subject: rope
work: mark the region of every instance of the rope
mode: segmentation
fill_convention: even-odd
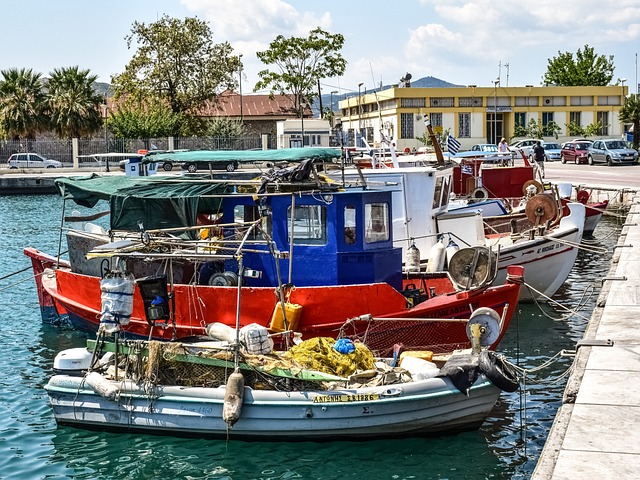
[[[30,276],[16,282],[12,284],[6,286],[2,288],[0,288],[0,292],[2,292],[5,290],[13,287],[20,284],[35,278],[44,274],[46,272],[41,272],[41,273]],[[20,272],[16,272],[14,273],[18,273]]]
[[[501,360],[506,364],[512,367],[517,373],[519,379],[523,386],[526,385],[526,380],[529,379],[530,383],[543,384],[548,383],[553,384],[558,383],[570,375],[574,367],[574,361],[561,373],[554,378],[545,377],[542,381],[536,379],[531,375],[537,373],[545,369],[558,362],[561,358],[569,356],[568,351],[566,350],[561,350],[541,364],[535,367],[527,368],[522,367],[511,362],[503,355],[500,355]]]
[[[595,293],[595,289],[592,285],[587,287],[583,293],[576,309],[571,309],[559,303],[554,300],[525,282],[524,285],[528,288],[530,293],[533,292],[538,295],[532,295],[534,302],[542,314],[548,318],[554,320],[564,320],[569,318],[574,315],[586,321],[590,319],[578,313],[578,312],[585,307],[588,301],[593,295]],[[549,315],[543,310],[540,303],[537,298],[539,296],[543,297],[546,301],[568,312],[567,315],[555,318]]]
[[[604,247],[589,247],[585,246],[581,243],[577,243],[572,241],[567,240],[563,240],[544,235],[543,238],[547,240],[556,242],[557,243],[579,249],[588,252],[595,253],[604,254],[608,253],[608,249]]]

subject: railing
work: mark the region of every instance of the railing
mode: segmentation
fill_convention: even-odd
[[[250,150],[263,148],[263,139],[259,137],[230,138],[224,137],[183,137],[173,138],[169,137],[146,139],[126,139],[109,137],[97,139],[78,139],[78,168],[94,168],[98,166],[95,159],[85,156],[106,153],[135,153],[140,150],[195,149],[220,150]],[[35,140],[0,140],[0,169],[4,170],[9,168],[7,161],[11,154],[24,152],[37,153],[44,157],[62,162],[65,167],[73,167],[74,158],[73,140],[37,139]],[[269,149],[277,148],[275,136],[268,136],[267,145]]]

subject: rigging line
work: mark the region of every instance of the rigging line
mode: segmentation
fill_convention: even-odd
[[[578,310],[574,310],[567,307],[554,300],[550,297],[541,292],[534,287],[530,285],[525,282],[524,284],[529,290],[534,292],[538,295],[545,298],[545,300],[570,313],[568,316],[557,318],[551,316],[546,313],[541,307],[539,302],[535,296],[533,296],[535,304],[537,305],[542,314],[549,318],[553,320],[562,320],[571,316],[575,315],[581,318],[586,321],[590,319],[583,316],[578,313]]]
[[[10,277],[17,274],[22,273],[29,270],[33,268],[33,266],[29,266],[14,272],[1,277],[0,276],[0,281]],[[68,251],[68,250],[65,251],[60,253],[63,255],[69,252]]]
[[[1,288],[0,287],[0,292],[2,292],[5,290],[25,282],[42,275],[45,273],[41,271],[41,273],[31,276],[25,278],[14,283]]]
[[[562,240],[558,238],[555,238],[545,235],[541,238],[561,244],[573,247],[587,252],[604,254],[608,253],[608,249],[604,247],[585,247],[582,243],[578,243],[566,240]]]

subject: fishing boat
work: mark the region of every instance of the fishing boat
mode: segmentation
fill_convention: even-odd
[[[45,386],[57,424],[95,429],[250,440],[325,440],[366,439],[424,435],[478,428],[490,414],[502,390],[516,391],[519,379],[513,369],[492,351],[482,348],[481,331],[471,326],[473,349],[433,356],[428,352],[403,351],[397,358],[379,359],[364,344],[343,339],[312,338],[293,347],[283,354],[263,349],[266,332],[248,336],[253,340],[226,345],[211,340],[192,343],[143,341],[89,342],[89,348],[71,349],[59,353],[54,362],[55,373]],[[471,314],[471,323],[476,316],[494,317],[497,313],[485,311]]]
[[[520,301],[551,297],[564,282],[572,269],[583,233],[585,218],[585,206],[580,203],[567,203],[568,215],[562,215],[557,196],[548,194],[534,194],[529,200],[521,216],[525,221],[512,228],[511,217],[504,215],[488,218],[480,208],[450,209],[451,192],[456,181],[450,170],[428,167],[391,168],[371,169],[354,172],[342,173],[355,186],[363,181],[368,185],[395,185],[399,187],[393,194],[393,226],[396,245],[403,248],[405,258],[414,247],[419,253],[421,264],[427,264],[434,259],[440,258],[449,245],[453,248],[481,246],[499,252],[495,285],[505,281],[509,265],[525,265],[525,287],[520,290]]]
[[[419,349],[428,343],[437,353],[470,346],[463,322],[444,321],[422,325],[420,318],[467,318],[475,308],[487,307],[497,310],[503,320],[497,346],[514,313],[522,281],[522,268],[515,265],[501,285],[490,286],[496,269],[466,269],[461,265],[459,279],[446,272],[409,271],[403,267],[402,250],[394,245],[391,224],[393,188],[346,188],[340,183],[321,180],[312,162],[304,162],[259,181],[213,181],[205,175],[57,179],[56,184],[65,200],[92,207],[102,200],[109,201],[109,230],[94,223],[98,214],[66,216],[69,261],[28,247],[24,253],[32,259],[43,321],[68,324],[84,330],[97,332],[105,316],[105,299],[109,305],[109,290],[124,289],[134,305],[125,323],[116,317],[126,335],[136,338],[172,340],[205,334],[206,324],[213,321],[234,325],[237,298],[243,296],[242,325],[257,323],[275,331],[300,332],[303,337],[335,337],[348,319],[361,317],[406,319],[406,347]],[[390,352],[395,342],[388,335],[378,349]],[[371,326],[358,322],[355,332],[365,335]],[[319,149],[299,149],[299,154],[312,150],[316,160]],[[494,265],[484,250],[477,254]]]

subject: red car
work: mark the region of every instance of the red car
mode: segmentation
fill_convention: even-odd
[[[592,142],[588,141],[574,141],[563,143],[560,155],[561,163],[573,162],[577,164],[582,163],[587,163],[588,149]]]

